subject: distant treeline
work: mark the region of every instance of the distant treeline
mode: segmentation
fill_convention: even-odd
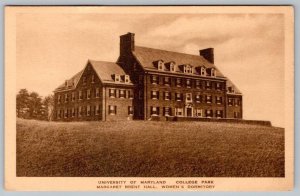
[[[53,99],[53,95],[49,95],[43,98],[38,93],[34,92],[30,92],[26,89],[21,89],[18,93],[16,97],[16,114],[18,118],[32,119],[45,120],[52,120],[53,104],[54,104]]]

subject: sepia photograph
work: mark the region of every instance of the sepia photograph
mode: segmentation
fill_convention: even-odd
[[[112,7],[98,6],[20,6],[6,6],[5,11],[5,123],[5,156],[6,188],[12,190],[79,190],[142,191],[187,190],[193,191],[242,190],[291,190],[293,186],[294,83],[293,10],[292,6],[188,6],[182,7],[138,6]]]

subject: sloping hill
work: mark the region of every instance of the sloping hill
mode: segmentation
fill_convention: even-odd
[[[246,177],[254,176],[259,177],[284,177],[284,129],[280,128],[261,126],[221,123],[199,122],[163,122],[141,121],[105,122],[82,122],[70,123],[46,122],[17,119],[17,176],[92,176],[157,177]]]

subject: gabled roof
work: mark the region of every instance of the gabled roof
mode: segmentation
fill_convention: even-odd
[[[93,60],[89,60],[87,64],[91,64],[93,68],[98,76],[102,83],[106,84],[107,83],[115,83],[114,78],[113,80],[113,75],[116,74],[121,75],[119,76],[126,75],[125,71],[117,64],[112,62],[98,61]],[[57,91],[70,90],[76,88],[77,85],[86,67],[85,68],[66,81],[68,84],[72,84],[74,85],[66,86],[65,83],[62,84],[57,88],[54,90]],[[127,84],[132,85],[131,81],[130,83],[126,83],[126,86]],[[120,84],[125,84],[125,83],[117,83]]]
[[[165,63],[173,61],[178,65],[189,64],[195,67],[205,66],[207,68],[215,68],[217,71],[216,77],[224,77],[222,73],[216,68],[216,66],[208,61],[203,57],[199,55],[194,55],[182,53],[163,50],[144,47],[139,46],[135,46],[135,51],[134,49],[133,53],[145,70],[157,70],[154,65],[153,62],[157,61],[158,60],[163,60]]]

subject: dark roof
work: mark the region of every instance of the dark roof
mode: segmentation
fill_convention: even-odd
[[[92,60],[90,60],[87,62],[91,64],[102,83],[113,83],[115,84],[113,77],[114,74],[118,74],[121,76],[126,74],[124,70],[117,64],[112,62],[98,61]],[[58,88],[55,89],[55,91],[65,90],[69,90],[75,88],[77,85],[85,68],[82,70],[66,81],[66,82],[71,85],[66,86],[65,83],[61,84]],[[130,83],[128,83],[125,85],[132,85],[131,81]],[[126,83],[117,83],[120,84],[124,84]]]
[[[216,68],[216,66],[208,61],[203,57],[199,55],[194,55],[182,53],[163,50],[144,47],[138,46],[136,46],[134,51],[133,52],[137,59],[143,67],[144,69],[149,70],[158,70],[155,67],[153,62],[157,61],[158,60],[163,60],[165,63],[173,61],[178,65],[189,64],[195,67],[205,66],[207,68],[215,68],[217,72],[217,77],[224,77],[222,73]]]
[[[231,80],[227,78],[226,82],[226,86],[229,87],[233,87],[234,89],[234,93],[231,94],[243,94],[241,92],[237,87]],[[229,93],[231,92],[226,92]]]

